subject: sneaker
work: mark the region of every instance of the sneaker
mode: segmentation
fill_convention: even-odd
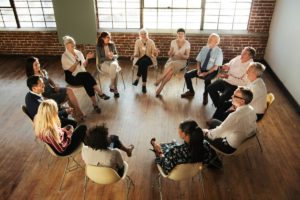
[[[137,86],[139,81],[139,79],[136,79],[132,84],[132,85]]]
[[[196,94],[194,92],[188,91],[186,92],[182,94],[181,93],[181,98],[187,98],[192,97]]]
[[[142,86],[142,91],[143,93],[147,93],[147,91],[146,86]]]
[[[106,100],[110,99],[110,97],[103,93],[102,95],[99,95],[100,98]]]
[[[95,112],[100,114],[101,113],[101,109],[96,105],[95,107],[94,105],[94,110]]]
[[[209,95],[205,94],[203,96],[203,105],[207,105],[208,101],[208,96]]]

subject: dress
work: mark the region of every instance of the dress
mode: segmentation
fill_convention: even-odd
[[[165,69],[171,67],[173,71],[174,75],[175,74],[182,69],[185,65],[187,61],[186,59],[183,60],[178,58],[177,56],[180,54],[183,55],[187,53],[190,50],[191,46],[190,44],[186,39],[184,44],[180,49],[178,46],[176,41],[177,41],[176,39],[171,41],[170,49],[172,49],[174,53],[174,56],[170,57],[166,63],[165,65]]]
[[[166,174],[170,173],[171,171],[176,165],[186,163],[191,163],[191,151],[189,145],[186,143],[181,144],[171,143],[163,143],[165,144],[160,144],[164,157],[156,157],[155,162],[160,165]],[[211,149],[208,144],[204,140],[203,143],[202,162],[206,164],[209,163],[210,160],[215,157],[215,152],[211,150]]]

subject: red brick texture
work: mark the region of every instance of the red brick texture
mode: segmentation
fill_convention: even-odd
[[[221,39],[220,47],[222,48],[224,55],[224,60],[228,60],[239,54],[244,46],[253,46],[257,51],[257,60],[262,60],[267,42],[268,38],[268,33],[271,20],[276,0],[253,0],[248,30],[248,34],[238,35],[240,34],[224,34],[220,33]],[[8,54],[29,55],[60,55],[63,53],[64,49],[63,45],[59,43],[57,32],[55,31],[36,32],[32,31],[0,31],[0,54],[10,55]],[[112,33],[112,39],[116,44],[120,56],[125,57],[130,57],[133,53],[134,43],[138,36],[138,33]],[[175,38],[175,34],[159,33],[150,33],[150,38],[152,38],[161,52],[159,57],[167,57],[167,53],[170,45],[170,41]],[[206,44],[208,35],[207,33],[193,34],[187,34],[187,38],[191,44],[191,58],[194,59],[202,47]],[[90,51],[95,51],[95,46],[91,45],[79,45],[76,46],[85,52]]]

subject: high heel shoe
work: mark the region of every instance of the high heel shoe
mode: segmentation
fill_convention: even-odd
[[[139,81],[139,79],[136,79],[132,84],[132,85],[137,86]]]

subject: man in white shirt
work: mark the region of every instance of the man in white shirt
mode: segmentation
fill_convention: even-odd
[[[257,117],[257,121],[258,121],[262,118],[267,107],[266,99],[267,95],[267,90],[264,82],[262,78],[261,78],[265,69],[264,65],[258,62],[252,62],[248,67],[246,74],[246,77],[248,82],[247,87],[251,90],[253,94],[253,98],[250,104],[253,108],[256,113]],[[221,121],[224,121],[229,114],[235,110],[235,109],[232,104],[232,100],[228,100],[230,101],[227,101],[222,105],[218,107],[214,114],[212,118],[217,119]]]
[[[242,54],[232,59],[229,63],[222,66],[221,70],[226,71],[227,71],[227,73],[221,74],[218,76],[221,78],[214,82],[209,86],[208,86],[207,90],[212,100],[215,107],[219,107],[221,105],[227,100],[229,100],[234,91],[236,90],[237,86],[244,86],[247,84],[246,75],[246,71],[248,66],[252,61],[253,63],[253,58],[255,55],[255,49],[252,47],[245,47],[241,53]]]
[[[249,104],[253,98],[253,94],[249,88],[239,86],[234,92],[232,96],[232,103],[237,109],[227,117],[224,122],[218,120],[214,120],[210,127],[213,128],[209,130],[207,129],[203,129],[204,136],[207,141],[212,145],[221,151],[225,153],[233,153],[240,145],[245,140],[254,134],[254,132],[256,129],[256,114],[253,108]]]

